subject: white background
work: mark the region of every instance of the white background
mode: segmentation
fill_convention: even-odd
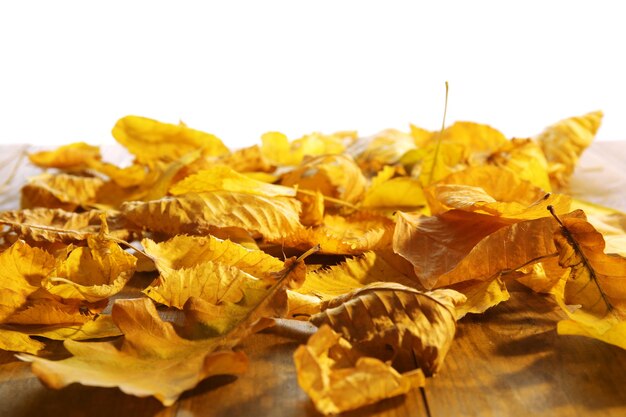
[[[390,127],[406,130],[409,123],[434,130],[441,126],[446,80],[450,83],[448,124],[456,120],[470,120],[490,124],[509,136],[532,136],[554,121],[601,108],[606,115],[597,140],[626,140],[625,24],[620,2],[598,1],[458,1],[407,2],[403,1],[225,1],[219,3],[192,1],[21,1],[0,2],[0,143],[56,144],[81,141],[97,144],[111,142],[110,130],[118,118],[131,113],[174,123],[183,120],[191,127],[219,135],[231,148],[258,142],[263,131],[279,130],[294,138],[313,131],[357,130],[365,135]]]

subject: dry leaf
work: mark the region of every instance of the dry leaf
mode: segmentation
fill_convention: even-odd
[[[456,306],[456,319],[459,320],[469,313],[478,314],[482,313],[488,309],[508,300],[510,296],[505,284],[498,275],[492,279],[483,281],[479,280],[466,281],[447,287],[455,290],[466,296],[466,300],[463,304]]]
[[[129,220],[150,230],[172,236],[178,234],[202,234],[211,233],[214,228],[225,228],[234,227],[243,229],[251,233],[258,233],[268,239],[280,240],[283,236],[295,233],[302,228],[298,220],[300,211],[300,203],[292,197],[274,197],[270,198],[251,194],[222,191],[216,191],[208,193],[190,193],[175,197],[170,197],[144,202],[127,202],[120,207]]]
[[[285,174],[281,180],[281,185],[320,192],[326,196],[349,203],[354,203],[360,200],[365,191],[366,181],[359,168],[352,158],[346,155],[324,155],[305,161],[299,166]],[[335,204],[330,200],[326,200],[326,205],[331,207]]]
[[[97,200],[97,196],[104,184],[102,179],[95,177],[89,177],[66,174],[58,174],[54,175],[46,174],[42,174],[29,180],[28,184],[22,188],[21,203],[21,208],[34,208],[38,207],[59,208],[68,211],[73,211],[80,207],[88,207],[94,204]]]
[[[89,166],[90,161],[95,160],[101,160],[100,151],[98,147],[89,145],[83,142],[80,142],[62,146],[52,151],[43,151],[30,154],[28,156],[31,163],[43,168],[57,168],[67,170],[82,170]]]
[[[311,322],[317,326],[327,324],[358,348],[370,352],[376,352],[380,359],[388,360],[393,358],[386,357],[385,346],[392,346],[394,355],[405,349],[412,350],[415,354],[415,359],[419,367],[429,376],[438,371],[452,342],[456,329],[455,306],[465,302],[465,296],[453,290],[438,290],[431,292],[425,292],[393,283],[373,283],[347,294],[334,298],[328,302],[323,312],[311,317]]]
[[[243,353],[220,349],[219,340],[210,339],[198,341],[182,339],[171,324],[161,320],[152,302],[146,299],[134,299],[130,300],[118,300],[113,307],[112,317],[115,323],[125,335],[120,348],[109,342],[78,342],[66,339],[64,346],[73,356],[65,360],[54,361],[28,355],[16,355],[21,359],[33,363],[32,370],[47,386],[58,389],[76,382],[86,385],[109,387],[118,387],[125,393],[142,397],[152,395],[167,406],[172,405],[181,394],[209,376],[223,374],[238,374],[246,371],[248,360]]]
[[[608,255],[604,253],[604,241],[602,237],[584,217],[571,217],[560,219],[560,228],[555,233],[555,242],[559,250],[559,265],[570,268],[563,290],[563,294],[557,294],[557,301],[563,306],[570,319],[558,323],[558,334],[573,334],[595,338],[626,349],[626,258],[616,255]],[[573,312],[565,305],[579,306]]]
[[[389,365],[377,359],[365,356],[356,351],[349,342],[336,333],[328,325],[323,325],[316,333],[312,335],[306,345],[301,345],[294,354],[294,359],[299,385],[312,399],[318,411],[326,415],[339,413],[375,403],[383,399],[400,395],[425,384],[425,379],[420,370],[409,374],[400,374]]]
[[[163,123],[151,119],[135,116],[126,116],[118,121],[114,127],[112,133],[115,139],[132,153],[140,163],[151,165],[157,161],[172,161],[188,153],[201,148],[204,155],[213,156],[228,154],[229,150],[216,136],[189,128],[182,123],[178,125]]]
[[[0,349],[8,351],[30,353],[35,354],[45,347],[44,343],[31,338],[29,335],[19,331],[7,329],[0,327]]]
[[[0,322],[6,320],[9,316],[26,303],[27,297],[38,289],[42,280],[50,273],[54,266],[54,258],[46,252],[40,249],[31,247],[21,240],[19,240],[6,250],[0,253],[0,288]]]
[[[425,288],[433,288],[445,286],[472,279],[487,280],[499,273],[513,271],[552,255],[557,252],[551,236],[559,226],[552,218],[547,217],[513,223],[509,220],[497,217],[457,210],[453,210],[438,216],[422,217],[400,213],[394,234],[394,251],[413,264],[416,275]]]
[[[514,172],[521,179],[528,181],[546,192],[550,192],[552,189],[549,176],[549,164],[540,145],[537,141],[530,139],[519,139],[513,138],[489,155],[484,163],[496,166]]]
[[[513,171],[492,166],[472,167],[450,175],[443,180],[425,190],[425,194],[432,214],[438,214],[453,209],[479,212],[514,219],[532,219],[546,216],[548,204],[553,206],[558,213],[569,213],[571,198],[561,194],[546,194],[545,191],[520,178]]]
[[[413,288],[418,284],[390,265],[380,256],[376,252],[370,251],[360,256],[350,258],[340,264],[313,271],[307,272],[305,281],[297,292],[314,295],[322,300],[329,300],[335,297],[358,289],[375,282],[383,281],[400,283]]]
[[[364,212],[348,216],[325,215],[323,223],[318,226],[307,228],[301,228],[292,234],[284,234],[280,239],[273,239],[275,242],[285,246],[304,250],[317,244],[321,246],[322,253],[333,254],[344,254],[348,255],[359,254],[367,251],[387,248],[391,241],[393,233],[393,222],[384,216]]]
[[[536,139],[541,146],[549,164],[549,173],[551,182],[555,188],[561,188],[565,186],[569,183],[569,179],[574,170],[575,165],[583,151],[590,145],[600,125],[603,115],[601,111],[595,111],[582,116],[565,119],[560,121],[545,129]]]
[[[211,236],[196,236],[178,235],[164,242],[156,243],[148,238],[142,241],[145,252],[155,260],[158,269],[162,271],[172,269],[190,268],[208,261],[218,262],[236,267],[252,275],[260,277],[282,269],[284,266],[282,261],[259,250],[251,250],[228,240],[224,240]]]
[[[131,278],[135,270],[136,258],[123,250],[118,244],[106,237],[108,229],[104,228],[98,236],[91,236],[87,238],[87,247],[69,245],[63,258],[59,259],[55,268],[46,279],[42,280],[42,287],[51,293],[67,299],[73,299],[84,300],[88,302],[95,302],[112,296],[121,291],[124,286]]]
[[[333,135],[324,135],[317,133],[306,135],[290,143],[288,139],[284,134],[277,132],[269,132],[262,135],[261,140],[262,140],[261,151],[263,157],[277,165],[298,165],[308,156],[315,156],[331,154],[339,154],[345,150],[344,139],[349,139],[354,137],[354,132],[340,132]]]
[[[56,242],[63,242],[67,243],[86,240],[88,236],[98,234],[101,230],[102,216],[108,214],[99,210],[94,210],[78,213],[70,212],[60,209],[51,209],[41,207],[37,208],[0,212],[0,223],[9,225],[21,239],[31,239],[35,241]],[[114,239],[130,240],[131,234],[123,218],[116,213],[109,213],[106,220],[109,230],[108,235]]]

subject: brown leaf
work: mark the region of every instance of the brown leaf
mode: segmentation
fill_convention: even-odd
[[[473,279],[487,280],[500,273],[512,271],[538,261],[545,257],[553,255],[556,251],[552,236],[558,225],[552,218],[547,217],[513,223],[502,218],[456,210],[452,210],[439,216],[427,217],[418,217],[400,213],[394,234],[394,251],[413,264],[415,273],[425,288],[435,288]]]
[[[311,322],[317,326],[327,324],[358,348],[370,352],[376,352],[378,357],[385,360],[390,359],[382,356],[385,352],[385,346],[392,346],[395,354],[404,349],[413,350],[419,367],[428,375],[436,373],[441,366],[456,332],[455,306],[465,302],[465,296],[453,290],[438,290],[431,292],[425,292],[393,283],[373,283],[362,288],[330,300],[323,312],[311,317]]]

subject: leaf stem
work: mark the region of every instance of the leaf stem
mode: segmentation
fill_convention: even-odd
[[[441,129],[439,133],[435,150],[433,158],[433,162],[431,168],[428,179],[428,186],[432,183],[433,178],[438,159],[444,128],[445,130],[445,124],[447,112],[448,100],[448,95],[449,89],[448,80],[445,83],[445,99],[444,112],[443,116]]]

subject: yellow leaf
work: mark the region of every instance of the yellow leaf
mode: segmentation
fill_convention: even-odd
[[[274,241],[285,246],[304,250],[320,243],[322,253],[331,254],[359,254],[371,250],[386,248],[391,242],[393,231],[393,222],[385,217],[366,213],[358,213],[347,217],[331,215],[325,215],[323,224],[315,227],[303,228],[292,234],[288,234]]]
[[[140,164],[134,163],[126,167],[122,168],[115,165],[98,160],[92,160],[89,164],[90,168],[103,174],[110,178],[116,184],[123,188],[128,188],[138,186],[144,183],[149,178],[149,173],[145,166]]]
[[[33,208],[37,207],[60,208],[69,211],[73,211],[80,207],[88,207],[97,201],[97,196],[104,184],[102,179],[95,177],[86,177],[60,173],[55,175],[42,174],[31,179],[22,189],[21,204],[22,208]]]
[[[97,160],[101,159],[99,147],[89,145],[83,142],[78,142],[62,146],[52,151],[44,151],[33,153],[28,155],[30,161],[34,164],[42,168],[56,168],[68,170],[80,170],[86,168],[92,160]]]
[[[414,138],[410,134],[393,129],[387,129],[373,136],[359,139],[350,145],[346,152],[352,155],[359,166],[367,175],[375,174],[386,166],[396,164],[405,153],[415,148]]]
[[[466,149],[462,145],[455,143],[441,142],[439,148],[439,152],[436,154],[437,144],[432,143],[420,148],[409,151],[402,157],[400,162],[411,172],[411,176],[418,179],[422,186],[427,186],[440,180],[452,173],[463,169],[467,166],[465,160]]]
[[[523,268],[511,274],[516,280],[536,292],[541,293],[553,293],[558,284],[565,279],[568,274],[568,270],[560,266],[557,257],[553,257]]]
[[[300,387],[310,396],[318,411],[326,415],[335,414],[378,402],[383,399],[407,393],[410,389],[425,385],[424,375],[419,370],[410,374],[400,374],[389,365],[377,359],[365,356],[356,351],[349,342],[336,333],[329,326],[323,325],[315,334],[310,337],[306,345],[301,345],[293,355]]]
[[[172,269],[190,268],[205,262],[211,261],[230,265],[257,277],[261,277],[273,272],[281,270],[284,266],[283,262],[278,259],[259,250],[250,250],[240,245],[227,240],[219,239],[213,236],[196,236],[178,235],[164,242],[156,243],[148,238],[142,241],[145,252],[154,258],[158,269],[163,272]]]
[[[140,163],[150,165],[157,161],[171,161],[197,149],[202,148],[203,155],[210,156],[218,156],[230,153],[228,148],[214,135],[189,128],[182,123],[177,125],[159,122],[151,119],[134,116],[127,116],[117,121],[112,131],[114,138],[131,152]]]
[[[19,331],[0,328],[0,350],[19,352],[23,352],[35,354],[45,347],[44,343],[33,339],[29,335]]]
[[[298,186],[299,189],[318,191],[329,197],[350,203],[354,203],[360,200],[365,191],[366,185],[366,181],[359,168],[351,157],[344,155],[323,155],[306,161],[296,168],[285,174],[281,180],[281,184],[291,187]],[[333,206],[333,202],[327,201],[327,206]]]
[[[479,280],[465,281],[449,287],[448,288],[456,290],[466,297],[466,301],[462,304],[456,307],[456,320],[460,319],[469,313],[478,314],[482,313],[488,309],[497,305],[501,302],[506,301],[511,297],[504,283],[498,275],[494,279],[482,281]]]
[[[69,246],[65,255],[58,262],[56,267],[46,279],[42,281],[42,286],[52,294],[65,298],[83,300],[93,302],[110,297],[119,292],[132,276],[135,270],[136,258],[119,247],[119,245],[105,237],[108,230],[102,229],[101,235],[87,237],[88,247],[77,247]]]
[[[530,139],[518,139],[514,138],[499,148],[494,150],[487,158],[485,163],[509,170],[517,174],[521,179],[526,180],[548,193],[553,189],[550,183],[548,163],[541,147],[537,141]]]
[[[507,143],[506,137],[499,131],[487,125],[470,122],[457,122],[442,131],[441,139],[442,143],[454,143],[463,146],[466,150],[466,154],[469,161],[482,159],[487,154],[494,149],[497,149]],[[430,140],[436,140],[436,134]]]
[[[292,197],[266,197],[249,194],[221,191],[206,193],[192,193],[145,202],[127,202],[120,207],[129,220],[150,230],[170,235],[183,234],[203,234],[210,233],[216,228],[238,227],[252,233],[258,233],[267,239],[280,240],[283,236],[294,233],[302,228],[298,220],[300,211],[300,203]]]
[[[419,285],[390,265],[375,252],[370,251],[359,256],[350,258],[339,264],[307,273],[305,282],[297,291],[304,294],[312,294],[323,300],[327,300],[363,287],[370,283],[383,281],[400,283],[412,287]]]
[[[101,216],[106,213],[98,210],[92,210],[78,213],[65,211],[61,209],[39,208],[0,212],[0,223],[8,225],[17,233],[20,238],[29,239],[39,242],[69,242],[86,240],[88,236],[98,234],[101,229]],[[109,229],[108,235],[117,239],[128,240],[132,233],[127,229],[124,219],[112,212],[107,218]]]
[[[75,340],[85,340],[105,338],[120,336],[122,333],[113,321],[111,315],[98,315],[90,318],[83,323],[47,325],[43,326],[30,325],[25,329],[25,333],[31,336],[43,337],[54,340],[64,340],[68,339]]]
[[[174,195],[179,195],[189,193],[200,193],[216,191],[225,191],[271,197],[283,196],[284,197],[295,197],[296,191],[292,188],[270,184],[250,178],[235,171],[230,167],[223,165],[217,165],[187,177],[170,188],[170,193]]]
[[[306,266],[303,261],[310,254],[316,252],[320,248],[314,247],[298,258],[293,257],[285,261],[284,268],[271,274],[263,279],[256,279],[243,275],[240,270],[238,276],[235,267],[230,272],[231,276],[236,275],[233,280],[226,276],[227,285],[231,285],[232,293],[231,301],[216,299],[203,299],[195,297],[190,298],[184,307],[192,321],[186,325],[186,332],[193,338],[219,335],[233,331],[238,334],[236,328],[243,329],[244,333],[260,331],[274,322],[268,319],[285,317],[289,310],[287,288],[295,289],[301,285],[305,278]]]
[[[245,287],[247,283],[256,283],[257,279],[235,267],[210,261],[206,261],[193,266],[174,270],[163,270],[157,283],[145,288],[144,293],[157,302],[181,309],[192,296],[209,302],[215,305],[226,303],[237,303],[244,297]]]
[[[161,320],[152,302],[146,299],[134,299],[130,300],[118,300],[113,307],[112,317],[115,323],[125,335],[119,349],[112,343],[93,342],[89,343],[66,340],[63,345],[74,356],[60,361],[53,361],[28,355],[17,355],[21,359],[33,363],[32,370],[47,386],[58,389],[76,382],[86,385],[109,387],[118,387],[125,393],[142,397],[153,395],[166,406],[172,405],[184,391],[192,388],[202,380],[212,375],[241,373],[245,371],[248,361],[243,353],[220,349],[219,341],[211,339],[196,341],[187,340],[178,336],[173,326]]]
[[[277,165],[298,165],[308,156],[316,156],[330,154],[338,154],[344,151],[345,147],[344,143],[344,139],[354,137],[354,132],[341,132],[331,135],[324,135],[317,133],[306,135],[290,143],[288,139],[284,134],[277,132],[269,132],[262,135],[261,153],[267,159]]]
[[[317,326],[328,324],[359,349],[377,353],[379,359],[390,360],[386,346],[392,346],[394,355],[405,349],[413,350],[415,356],[415,360],[419,367],[428,375],[436,373],[441,366],[456,332],[455,306],[465,302],[465,296],[453,290],[438,290],[430,292],[424,292],[395,283],[373,283],[347,294],[334,298],[328,302],[324,311],[311,317],[311,322]]]
[[[600,126],[603,115],[602,111],[595,111],[581,116],[568,118],[560,121],[550,126],[537,136],[536,140],[539,142],[549,164],[549,174],[553,187],[558,188],[564,187],[569,183],[569,179],[574,170],[575,165],[583,151],[590,145],[596,133]]]
[[[438,214],[451,209],[458,209],[483,213],[514,219],[530,219],[544,217],[548,214],[547,205],[553,206],[558,213],[569,213],[571,198],[562,194],[546,194],[543,190],[520,178],[512,171],[492,166],[480,166],[467,169],[450,175],[438,183],[426,189],[425,192],[432,214]]]
[[[228,155],[223,156],[219,158],[220,163],[227,165],[237,172],[243,172],[266,173],[271,172],[273,168],[268,159],[262,153],[260,146],[256,145],[239,149]]]
[[[0,253],[0,288],[0,322],[4,321],[8,317],[14,312],[26,303],[27,297],[39,288],[41,280],[47,276],[54,266],[54,258],[46,252],[40,249],[31,247],[21,240],[18,240],[6,250]]]
[[[100,313],[105,306],[108,300],[103,300],[104,303],[87,304],[81,303],[76,300],[63,300],[59,297],[54,296],[41,289],[30,296],[31,298],[22,308],[15,312],[5,320],[6,323],[18,325],[60,325],[81,324],[93,319],[92,315]]]
[[[388,208],[401,209],[408,210],[422,207],[426,204],[423,189],[420,183],[417,179],[409,177],[392,177],[395,169],[387,165],[374,177],[370,186],[367,190],[362,202],[362,207],[371,209]]]

